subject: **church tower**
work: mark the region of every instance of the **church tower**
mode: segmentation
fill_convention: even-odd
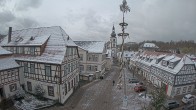
[[[116,58],[117,56],[117,39],[115,31],[115,29],[114,24],[112,30],[112,31],[110,39],[110,45],[112,52],[112,57]]]

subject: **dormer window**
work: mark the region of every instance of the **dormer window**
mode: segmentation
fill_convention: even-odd
[[[169,62],[168,68],[169,67],[170,68],[174,68],[174,63],[173,62]]]
[[[163,60],[162,63],[163,66],[167,66],[167,61]]]
[[[156,64],[158,64],[158,59],[156,59]]]
[[[36,38],[32,36],[31,36],[30,40],[34,40]]]

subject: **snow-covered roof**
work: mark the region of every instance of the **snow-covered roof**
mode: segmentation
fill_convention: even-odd
[[[145,48],[158,48],[158,46],[157,46],[153,43],[144,43],[143,46]]]
[[[162,52],[153,52],[147,51],[142,53],[134,60],[133,58],[133,61],[137,61],[146,65],[151,66],[151,65],[161,69],[169,72],[173,74],[177,74],[181,69],[184,65],[185,64],[195,64],[188,56],[181,54],[164,53]],[[173,62],[180,61],[173,67],[175,68],[171,68],[167,66],[163,66],[161,62],[160,62],[157,64],[155,63],[157,58],[163,58],[163,57],[165,58],[161,60],[163,60],[171,62]],[[146,59],[141,60],[139,57],[140,56],[148,58],[148,56],[152,59],[154,59],[150,62],[146,61]]]
[[[175,62],[181,60],[181,58],[179,57],[174,57],[174,58],[169,61],[171,62]]]
[[[0,55],[4,55],[11,54],[13,53],[4,49],[0,46]]]
[[[76,46],[75,43],[71,42],[67,40],[68,35],[66,33],[60,26],[53,26],[51,27],[43,27],[35,28],[31,28],[20,30],[12,31],[11,38],[11,42],[8,43],[8,36],[6,36],[3,40],[0,45],[4,46],[15,45],[13,46],[20,45],[42,45],[52,34],[54,38],[55,36],[56,38],[57,39],[53,38],[54,41],[52,42],[55,43],[57,45],[72,45]],[[60,38],[61,40],[58,39]]]
[[[2,42],[3,47],[4,46],[8,46],[11,45],[18,36],[22,36],[24,40],[31,38],[28,36],[35,37],[35,41],[31,42],[28,42],[30,43],[26,45],[35,45],[36,43],[40,45],[47,40],[46,46],[43,53],[39,56],[22,56],[16,57],[16,60],[21,60],[37,62],[49,63],[56,64],[60,64],[63,62],[66,52],[67,46],[77,46],[73,41],[66,33],[61,27],[57,26],[51,26],[53,27],[48,27],[32,28],[20,30],[14,31],[12,33],[12,41],[9,43],[7,42],[8,40],[6,36]],[[23,45],[23,44],[24,43],[20,44]]]
[[[88,51],[88,52],[93,53],[103,53],[105,45],[105,42],[103,41],[74,41],[76,44],[77,45],[81,48]]]
[[[12,58],[2,58],[4,59],[0,59],[0,70],[4,70],[18,67],[20,66],[15,62],[16,61]]]
[[[170,56],[167,56],[162,60],[167,61],[168,61],[176,57],[173,55]]]

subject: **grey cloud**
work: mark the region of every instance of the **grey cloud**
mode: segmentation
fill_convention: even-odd
[[[18,22],[17,26],[18,25],[21,27],[19,28],[24,28],[35,27],[39,24],[38,23],[36,20],[29,18],[18,18],[16,22]]]
[[[7,34],[7,31],[8,27],[11,27],[9,26],[13,27],[14,30],[19,29],[34,27],[38,25],[38,22],[36,20],[26,17],[19,17],[15,16],[12,12],[8,11],[2,11],[4,12],[0,12],[0,25],[1,23],[0,28],[0,34]]]
[[[1,6],[5,5],[6,1],[4,0],[0,0],[0,6]]]
[[[196,16],[195,11],[196,13],[196,6],[195,8],[196,1],[194,0],[187,0],[189,1],[181,0],[145,0],[147,1],[143,1],[140,5],[141,8],[133,9],[133,11],[137,11],[135,13],[130,16],[132,17],[128,19],[128,21],[131,25],[129,27],[128,31],[133,33],[131,34],[139,40],[161,40],[165,41],[176,40],[196,40],[196,31],[195,33],[196,25]]]
[[[16,10],[22,11],[26,11],[30,8],[37,8],[42,4],[42,0],[19,0],[21,1],[17,4],[16,5]]]
[[[2,11],[4,12],[0,12],[0,23],[3,23],[13,21],[15,19],[15,15],[10,11]]]

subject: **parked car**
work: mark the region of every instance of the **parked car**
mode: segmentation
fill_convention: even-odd
[[[129,78],[129,83],[140,83],[138,82],[140,81],[135,78],[131,78],[130,80]]]
[[[163,104],[164,108],[165,108],[169,110],[174,108],[178,108],[179,106],[179,102],[175,100],[168,100]]]
[[[152,95],[150,94],[145,94],[145,92],[141,92],[143,93],[139,93],[138,96],[143,99],[150,100],[152,99]]]
[[[140,85],[136,85],[134,88],[134,91],[137,92],[141,92],[146,90],[144,86]]]
[[[182,99],[182,102],[186,104],[191,100],[195,98],[196,98],[196,96],[194,95],[189,94],[185,95]]]
[[[142,92],[138,94],[139,97],[143,97],[145,94],[145,92]]]
[[[143,85],[143,82],[138,82],[137,85]]]

